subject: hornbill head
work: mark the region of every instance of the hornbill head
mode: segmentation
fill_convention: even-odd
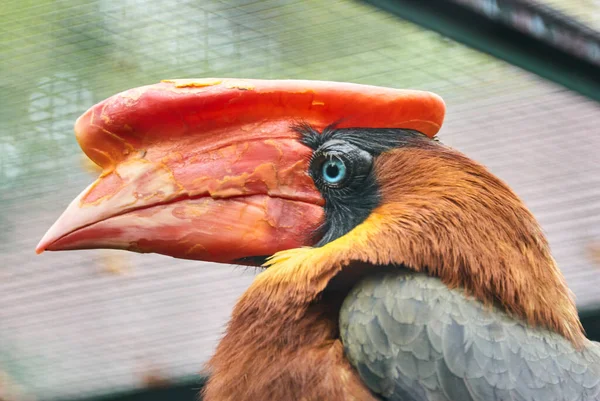
[[[123,92],[94,106],[79,118],[74,129],[84,153],[103,169],[101,177],[78,196],[42,239],[36,251],[96,248],[112,248],[159,253],[180,258],[243,264],[264,264],[268,269],[257,277],[252,287],[263,290],[267,304],[283,297],[302,303],[315,298],[345,266],[357,263],[372,267],[398,265],[439,277],[450,287],[460,287],[483,302],[496,304],[532,324],[552,329],[577,343],[583,336],[573,301],[538,224],[515,194],[481,165],[433,139],[441,126],[446,108],[440,97],[431,93],[333,82],[206,79],[202,80],[172,80]]]

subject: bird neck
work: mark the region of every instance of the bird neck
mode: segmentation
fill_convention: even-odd
[[[225,335],[208,365],[210,378],[204,390],[203,399],[207,401],[243,400],[333,400],[375,400],[346,360],[339,336],[338,319],[342,298],[339,294],[327,295],[313,301],[307,298],[303,304],[283,296],[276,300],[268,297],[274,293],[268,281],[261,280],[259,284],[254,284],[241,298],[235,307]],[[288,288],[289,293],[298,289]],[[261,274],[269,274],[268,270]]]
[[[378,244],[377,250],[367,246],[370,259],[401,263],[413,269],[438,277],[451,288],[461,288],[484,303],[496,305],[533,326],[543,327],[559,333],[576,345],[581,345],[585,338],[571,293],[550,252],[548,242],[534,217],[508,186],[482,166],[453,150],[440,145],[435,150],[423,149],[410,152],[391,152],[381,157],[377,166],[383,201],[375,213],[381,215],[380,222],[370,233],[369,241]]]

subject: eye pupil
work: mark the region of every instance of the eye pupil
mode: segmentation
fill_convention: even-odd
[[[334,184],[338,183],[344,179],[346,175],[346,166],[341,160],[336,158],[337,159],[332,159],[325,162],[322,169],[323,174],[323,178],[327,183]]]
[[[326,175],[329,177],[337,177],[339,174],[339,168],[334,164],[328,164],[326,170]]]

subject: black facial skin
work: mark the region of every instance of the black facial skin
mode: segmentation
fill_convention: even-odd
[[[319,239],[315,246],[322,246],[346,234],[359,224],[363,222],[380,203],[381,197],[373,166],[374,159],[380,154],[393,148],[414,147],[423,147],[431,144],[432,140],[418,131],[392,128],[388,129],[360,128],[352,128],[336,129],[332,126],[325,128],[321,134],[308,124],[299,124],[292,127],[301,137],[301,142],[313,150],[310,166],[310,174],[325,201],[325,222],[315,235]],[[342,161],[347,169],[346,177],[338,183],[331,183],[323,178],[323,165],[326,161],[335,159]]]
[[[374,159],[382,153],[393,148],[421,148],[431,146],[434,140],[417,131],[397,128],[384,129],[376,128],[352,128],[336,129],[334,124],[325,128],[321,134],[309,124],[301,123],[291,127],[299,134],[301,142],[313,150],[309,172],[325,201],[325,223],[313,234],[318,248],[346,234],[359,224],[363,222],[380,203],[381,197],[373,166]],[[334,158],[341,160],[347,168],[346,177],[338,183],[332,184],[323,179],[323,163]],[[249,266],[261,266],[270,256],[252,256],[239,259],[236,263]]]

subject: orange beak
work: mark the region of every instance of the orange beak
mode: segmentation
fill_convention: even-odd
[[[292,126],[295,122],[304,121],[320,128],[339,120],[341,126],[394,127],[413,128],[432,136],[437,132],[443,116],[443,104],[437,96],[424,92],[406,91],[347,84],[300,81],[219,80],[218,79],[169,81],[123,92],[94,106],[78,119],[75,128],[77,138],[84,152],[104,170],[101,176],[77,197],[43,237],[35,251],[110,248],[142,252],[154,252],[181,258],[231,263],[251,256],[267,256],[281,250],[314,244],[318,239],[318,230],[325,220],[324,201],[308,173],[312,150],[302,144]],[[383,105],[390,106],[395,102],[403,108],[381,110]]]
[[[270,255],[280,250],[312,244],[314,235],[323,220],[323,200],[306,173],[310,151],[293,139],[259,139],[242,142],[236,135],[232,135],[223,147],[203,152],[194,147],[163,150],[159,154],[131,157],[103,175],[77,197],[41,240],[36,251],[96,248],[111,248],[142,252],[155,252],[181,258],[226,262],[250,256]]]

